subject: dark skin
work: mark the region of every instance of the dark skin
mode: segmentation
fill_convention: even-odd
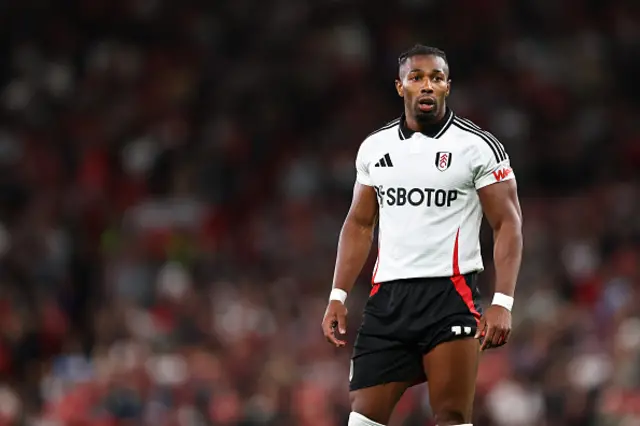
[[[404,107],[407,127],[415,131],[420,131],[422,127],[442,120],[446,112],[446,98],[450,95],[451,82],[448,76],[449,71],[446,63],[442,58],[431,55],[422,55],[409,58],[400,68],[399,77],[395,80],[395,85],[398,95],[404,99]]]
[[[440,426],[471,423],[479,351],[502,346],[508,341],[511,331],[511,312],[501,306],[491,305],[480,321],[475,339],[456,340],[439,345],[423,357],[423,365],[428,378],[431,405]],[[494,232],[494,258],[496,274],[495,291],[513,296],[522,254],[521,212],[515,180],[510,180],[485,186],[478,191],[484,214]],[[399,96],[403,98],[407,127],[419,132],[423,127],[442,120],[446,112],[446,101],[451,89],[448,66],[442,58],[432,55],[418,55],[407,59],[401,67],[395,84]],[[351,206],[340,235],[333,286],[350,292],[369,254],[378,212],[378,204],[375,191],[372,187],[356,183]],[[387,424],[395,406],[410,383],[396,382],[357,390],[350,393],[352,410],[382,424]],[[332,301],[328,304],[323,320],[322,327],[326,340],[337,347],[346,346],[345,341],[336,337],[336,331],[345,335],[347,324],[347,309],[340,301]]]
[[[349,292],[352,288],[365,263],[370,251],[378,212],[378,200],[373,187],[356,183],[354,188],[352,202],[340,234],[337,253],[337,259],[334,274],[334,288],[339,288]],[[347,325],[346,317],[347,313],[346,307],[339,301],[334,300],[329,303],[323,320],[322,327],[326,339],[337,347],[342,347],[346,345],[345,341],[337,338],[335,333],[336,327],[340,334],[345,334]]]

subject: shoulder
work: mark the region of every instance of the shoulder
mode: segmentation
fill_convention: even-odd
[[[398,130],[400,118],[396,118],[367,135],[361,144],[359,150],[361,154],[365,154],[376,150],[376,149],[390,140],[395,141],[398,137]]]
[[[456,115],[453,120],[452,126],[455,130],[458,137],[466,141],[477,151],[482,155],[492,155],[498,163],[508,159],[508,155],[502,143],[492,134],[479,126],[467,118]]]

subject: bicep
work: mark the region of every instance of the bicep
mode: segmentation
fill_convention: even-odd
[[[352,201],[347,218],[347,220],[351,220],[363,227],[373,227],[376,222],[378,211],[378,205],[377,196],[374,187],[356,182],[354,188]]]
[[[517,192],[517,185],[515,180],[507,180],[482,187],[478,191],[484,214],[492,228],[497,229],[504,223],[512,223],[520,227],[522,219],[522,214]]]

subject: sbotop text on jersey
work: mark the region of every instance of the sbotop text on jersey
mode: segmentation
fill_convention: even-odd
[[[450,207],[454,201],[458,198],[458,190],[448,190],[433,188],[416,188],[390,187],[385,190],[382,185],[374,187],[377,194],[380,208],[386,206],[403,206]]]

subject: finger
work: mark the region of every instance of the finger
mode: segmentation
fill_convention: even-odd
[[[342,314],[338,314],[337,319],[338,325],[338,329],[340,333],[340,334],[344,335],[346,332],[347,326],[347,322],[346,315]]]
[[[324,334],[328,342],[338,347],[344,346],[347,343],[343,341],[338,339],[337,339],[335,335],[333,330],[331,330],[328,334]]]
[[[503,334],[498,344],[498,346],[502,346],[506,344],[508,342],[511,332],[510,328],[503,333]]]
[[[480,350],[483,351],[490,348],[492,344],[494,336],[496,332],[496,327],[492,325],[488,325],[487,327],[486,334],[482,343]]]
[[[478,339],[482,336],[486,326],[486,322],[484,318],[485,317],[482,317],[477,327],[477,330],[474,338]]]
[[[494,347],[499,347],[502,343],[504,341],[505,331],[504,329],[496,327],[495,332],[491,340],[491,346]]]
[[[328,342],[337,345],[338,343],[337,339],[335,338],[333,325],[335,321],[335,315],[332,315],[325,318],[322,325],[324,335]]]
[[[339,321],[338,320],[334,320],[331,325],[331,333],[332,341],[335,345],[337,347],[341,347],[346,345],[346,342],[336,337],[337,336],[336,331],[337,333]]]
[[[322,324],[322,329],[325,336],[331,332],[333,323],[336,321],[335,314],[331,313],[327,313],[323,319]]]
[[[337,338],[335,334],[335,328],[330,334],[328,339],[330,343],[331,343],[337,347],[342,347],[346,345],[346,342],[342,340]]]
[[[323,324],[323,329],[326,340],[330,343],[337,347],[342,347],[346,345],[346,342],[337,338],[335,332],[337,324],[337,320],[333,319],[327,318]]]
[[[509,328],[505,334],[504,344],[505,342],[506,344],[509,340],[512,332],[511,328],[510,330]]]

